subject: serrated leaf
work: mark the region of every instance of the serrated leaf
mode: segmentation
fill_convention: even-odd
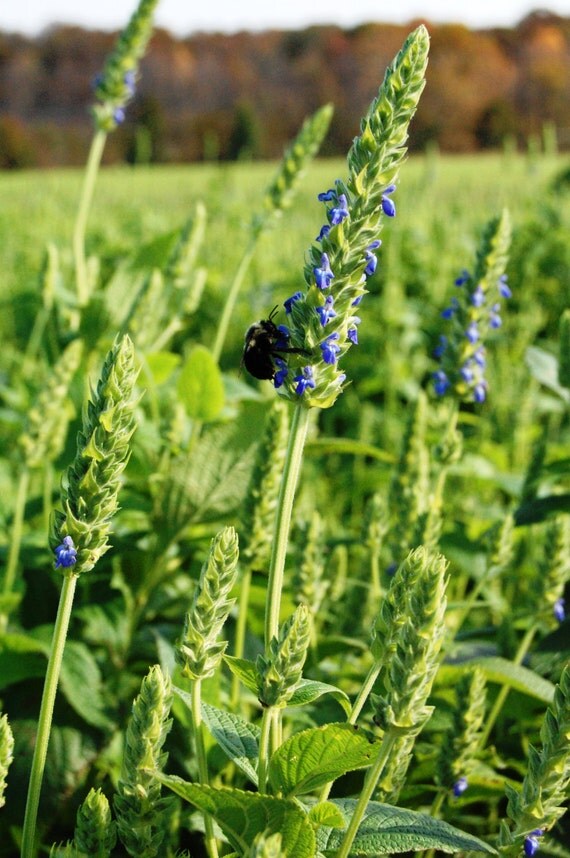
[[[260,731],[258,727],[240,718],[235,714],[223,711],[214,706],[202,701],[201,711],[204,722],[212,736],[225,753],[246,776],[257,786],[258,778],[254,765],[259,755],[259,741]],[[191,695],[174,685],[173,690],[182,701],[191,709],[192,707]]]
[[[315,854],[315,835],[306,813],[295,803],[289,800],[228,788],[215,789],[204,785],[189,783],[178,777],[157,773],[158,780],[201,811],[209,814],[219,825],[233,848],[240,854],[247,854],[258,834],[264,832],[266,836],[279,832],[282,838],[282,853],[291,858],[312,858]]]
[[[282,793],[286,797],[306,794],[319,788],[348,772],[369,766],[378,752],[380,740],[368,737],[352,725],[342,723],[338,724],[334,723],[296,733],[283,743],[271,757],[269,768],[269,780],[274,792]]]
[[[345,828],[345,823],[344,816],[338,807],[330,801],[323,801],[313,806],[309,811],[309,819],[312,825],[317,828],[322,826],[326,826],[330,828]]]
[[[487,680],[491,682],[496,682],[502,685],[507,685],[515,690],[548,704],[553,700],[555,687],[553,683],[527,668],[500,657],[484,657],[463,661],[460,666],[444,665],[441,669],[441,677],[444,677],[446,673],[478,667],[483,671]]]
[[[189,417],[202,422],[211,422],[219,416],[224,406],[224,400],[225,396],[222,376],[218,366],[209,350],[205,346],[198,345],[191,350],[183,365],[178,381],[177,387],[180,400],[183,404]]]
[[[299,706],[306,705],[325,694],[329,694],[335,697],[347,715],[350,713],[351,707],[350,700],[345,692],[335,686],[325,683],[308,679],[301,679],[291,698],[286,705],[291,706]]]
[[[443,821],[421,813],[370,801],[350,851],[350,856],[373,856],[425,849],[438,849],[446,853],[454,853],[462,850],[480,852],[496,855],[496,850],[473,835],[465,833]],[[317,833],[317,844],[319,851],[331,855],[339,848],[345,833],[334,829],[321,828]],[[343,813],[347,826],[357,804],[355,799],[336,799],[332,801]]]
[[[259,692],[258,683],[258,675],[255,663],[249,660],[226,655],[223,658],[233,675],[237,676],[243,684],[257,696]]]

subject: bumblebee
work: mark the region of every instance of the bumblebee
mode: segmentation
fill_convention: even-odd
[[[284,354],[310,354],[304,349],[287,347],[286,342],[286,334],[277,327],[273,320],[278,310],[278,306],[275,306],[267,319],[261,320],[251,325],[246,332],[242,363],[250,374],[254,377],[263,380],[271,380],[275,377],[276,368],[274,360]]]

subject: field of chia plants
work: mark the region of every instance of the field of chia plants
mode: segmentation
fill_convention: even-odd
[[[142,0],[95,83],[93,144],[85,171],[1,175],[2,349],[0,353],[0,858],[145,856],[337,858],[427,854],[570,857],[570,685],[570,170],[568,159],[552,151],[464,157],[405,154],[430,50],[425,27],[414,30],[388,68],[345,161],[317,159],[335,106],[325,105],[305,121],[279,163],[99,169],[107,137],[124,118],[151,30],[155,0]]]

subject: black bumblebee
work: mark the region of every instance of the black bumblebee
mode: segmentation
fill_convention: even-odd
[[[267,318],[251,325],[246,332],[242,363],[250,374],[256,378],[264,380],[270,380],[274,378],[276,372],[276,368],[274,360],[284,354],[310,354],[305,349],[288,347],[285,343],[287,335],[276,326],[273,320],[278,310],[278,306],[275,306]]]

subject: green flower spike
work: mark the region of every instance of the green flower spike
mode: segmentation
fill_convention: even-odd
[[[95,88],[96,103],[92,109],[97,129],[107,133],[114,130],[124,119],[124,107],[134,93],[139,63],[146,50],[153,29],[153,16],[158,0],[141,0],[127,25],[120,35],[113,51],[107,59],[102,72],[96,81]]]
[[[13,760],[13,753],[14,741],[13,736],[6,714],[0,718],[0,809],[5,803],[4,793],[6,786],[6,781],[9,768]]]
[[[172,699],[170,679],[163,675],[159,665],[154,665],[142,682],[140,693],[133,703],[132,713],[127,732],[122,769],[114,801],[119,837],[130,855],[140,858],[152,858],[164,855],[170,818],[173,808],[174,797],[160,798],[161,787],[154,775],[154,771],[163,769],[168,755],[161,750],[172,723],[169,716]]]
[[[523,839],[531,833],[539,830],[543,833],[551,829],[564,813],[570,785],[570,666],[566,666],[555,690],[554,701],[547,711],[540,733],[543,748],[539,751],[531,745],[529,750],[528,771],[519,790],[507,784],[506,791],[508,800],[507,815],[514,825],[511,829],[505,820],[501,827],[499,842],[500,854],[506,858],[518,858],[522,853]]]
[[[68,468],[62,492],[62,510],[55,512],[49,543],[56,553],[58,567],[68,567],[77,576],[91,570],[97,561],[109,548],[108,539],[112,517],[118,508],[118,495],[124,470],[129,458],[131,438],[135,428],[133,412],[137,401],[133,394],[138,372],[135,367],[134,350],[131,340],[126,336],[114,344],[107,356],[97,387],[84,412],[82,428],[78,435],[76,458]],[[62,546],[73,552],[71,557],[62,556]]]
[[[258,676],[258,698],[264,707],[284,707],[301,679],[310,639],[309,609],[304,605],[299,605],[292,616],[282,625],[278,637],[274,637],[270,642],[269,653],[265,656],[259,655],[256,664]]]
[[[476,763],[476,758],[481,747],[482,727],[485,715],[486,697],[485,691],[486,681],[483,672],[477,668],[461,676],[456,688],[456,705],[453,712],[453,722],[442,738],[440,750],[436,765],[436,780],[449,793],[462,778],[468,778]]]
[[[227,646],[227,641],[219,641],[218,638],[234,603],[229,597],[237,576],[238,548],[238,539],[234,529],[228,526],[212,540],[209,555],[203,566],[190,611],[186,615],[183,635],[177,649],[177,659],[182,666],[182,671],[185,676],[193,680],[201,680],[212,676],[219,664]]]
[[[109,858],[116,841],[116,825],[112,818],[109,803],[106,797],[100,789],[96,790],[92,788],[78,810],[74,838],[74,844],[80,852],[92,858]]]

